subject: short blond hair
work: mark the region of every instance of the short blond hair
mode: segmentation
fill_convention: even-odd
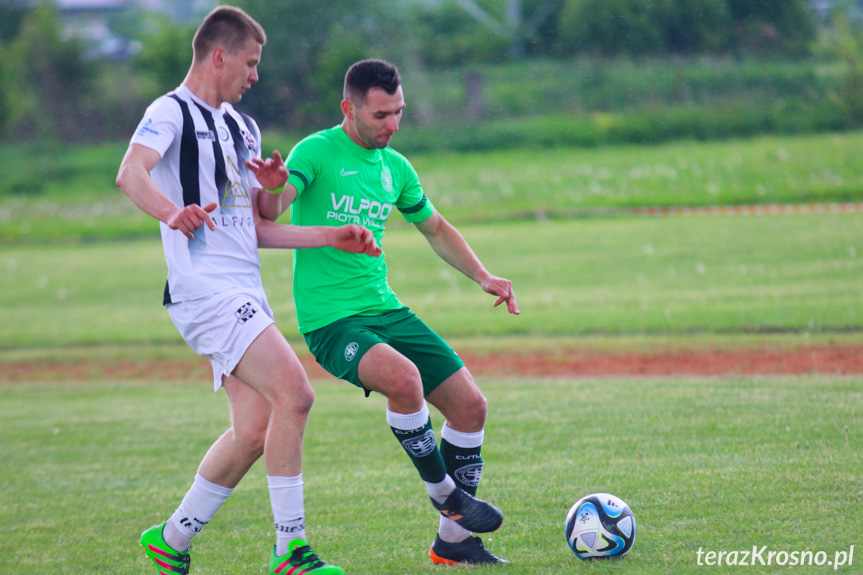
[[[211,11],[206,17],[196,32],[192,43],[195,61],[199,61],[208,56],[215,48],[220,46],[232,54],[239,52],[246,46],[249,40],[253,39],[263,46],[267,42],[266,34],[262,26],[242,9],[231,6],[219,6]]]

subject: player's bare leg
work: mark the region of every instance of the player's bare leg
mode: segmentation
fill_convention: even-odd
[[[268,421],[262,445],[272,506],[276,527],[276,543],[270,555],[270,573],[295,572],[326,575],[343,575],[343,570],[320,560],[306,542],[302,466],[303,439],[308,418],[314,399],[314,393],[301,363],[284,337],[273,324],[264,330],[247,350],[234,372],[234,376],[259,394],[270,408]],[[251,419],[247,426],[256,432],[250,432],[248,448],[260,448],[260,416],[264,409],[260,402],[249,402],[247,410],[237,409],[237,416]]]
[[[426,399],[439,409],[446,419],[441,433],[442,437],[440,450],[450,476],[454,478],[457,486],[472,495],[476,494],[484,465],[481,455],[481,449],[484,438],[484,426],[487,414],[487,400],[476,385],[469,371],[463,367],[430,393]],[[438,532],[428,554],[435,563],[456,565],[461,564],[492,564],[506,562],[486,549],[479,537],[473,535],[470,530],[445,517],[440,517]]]
[[[223,377],[223,386],[228,397],[231,414],[232,425],[215,443],[208,452],[201,464],[198,473],[214,483],[228,487],[235,487],[253,464],[263,453],[272,409],[269,402],[259,393],[246,384],[234,377]]]
[[[271,408],[263,449],[267,474],[273,476],[295,476],[302,472],[302,452],[303,438],[307,421],[314,399],[314,393],[300,361],[286,340],[274,325],[270,325],[258,337],[248,349],[236,368],[233,375],[261,395]],[[241,412],[240,416],[247,416],[256,421],[259,413],[253,410],[249,413]],[[256,426],[253,421],[250,426]]]
[[[358,368],[359,379],[367,389],[381,393],[388,398],[387,420],[395,436],[406,452],[425,483],[433,505],[441,514],[469,531],[485,532],[497,530],[504,517],[498,508],[475,498],[468,492],[459,488],[453,478],[449,476],[431,424],[428,407],[423,397],[422,379],[415,365],[409,360],[387,344],[380,343],[371,347],[361,358]]]
[[[387,344],[381,343],[373,346],[362,356],[358,368],[358,375],[365,388],[382,394],[388,399],[388,410],[396,413],[407,414],[418,412],[423,406],[423,392],[421,376],[415,365],[400,353]]]
[[[481,431],[484,427],[487,414],[487,400],[476,385],[469,371],[464,367],[448,378],[427,396],[427,400],[439,410],[446,419],[448,426],[457,431],[468,433]]]

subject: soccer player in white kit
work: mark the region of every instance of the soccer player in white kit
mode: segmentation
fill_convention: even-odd
[[[138,127],[120,167],[117,184],[141,210],[159,220],[168,273],[163,302],[181,335],[197,353],[211,360],[215,390],[224,387],[231,411],[231,427],[210,448],[200,465],[193,484],[170,519],[143,532],[140,542],[159,573],[188,574],[190,542],[207,524],[255,461],[264,455],[277,540],[270,557],[270,573],[302,572],[311,575],[339,575],[344,571],[319,559],[306,542],[302,472],[302,440],[314,393],[295,353],[276,327],[261,282],[258,248],[312,248],[329,246],[375,258],[381,254],[370,231],[360,226],[324,227],[294,227],[261,219],[257,211],[257,196],[263,189],[245,162],[261,157],[261,136],[255,121],[232,107],[258,79],[257,70],[266,36],[261,26],[241,9],[221,5],[207,16],[193,38],[194,59],[182,86],[151,103]]]

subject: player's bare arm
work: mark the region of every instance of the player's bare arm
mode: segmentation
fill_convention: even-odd
[[[209,214],[218,206],[215,202],[204,207],[194,204],[180,208],[162,193],[151,179],[150,172],[162,158],[155,150],[139,144],[132,144],[128,149],[120,167],[116,181],[117,186],[133,201],[137,207],[149,215],[165,223],[172,229],[179,230],[190,239],[194,238],[194,231],[206,224],[211,230],[215,230],[215,225]]]
[[[515,294],[510,280],[492,275],[485,268],[458,230],[436,211],[428,219],[415,225],[425,237],[436,253],[447,263],[480,285],[484,291],[499,298],[494,304],[495,308],[505,302],[508,312],[516,315],[520,313]]]
[[[325,226],[296,226],[289,224],[277,223],[261,217],[258,208],[258,199],[254,198],[253,204],[258,242],[260,248],[272,248],[299,249],[325,247],[333,247],[342,251],[363,254],[378,258],[382,252],[370,230],[362,226],[352,224],[335,227]],[[264,190],[258,188],[253,191],[253,195],[258,196],[267,195]]]
[[[258,157],[244,163],[253,172],[261,185],[268,193],[259,195],[258,208],[262,218],[271,221],[276,221],[286,210],[298,195],[295,187],[287,182],[289,175],[283,159],[279,152],[275,150],[272,158],[262,159]],[[277,194],[270,191],[285,188]]]

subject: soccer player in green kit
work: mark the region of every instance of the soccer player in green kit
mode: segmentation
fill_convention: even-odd
[[[499,508],[475,497],[483,467],[481,452],[488,403],[465,366],[449,345],[402,304],[388,284],[385,259],[324,249],[294,251],[294,291],[299,327],[317,361],[332,374],[350,382],[367,392],[379,392],[388,399],[386,420],[425,483],[433,506],[440,511],[439,530],[428,554],[436,564],[485,564],[506,562],[485,549],[480,538],[472,534],[497,530],[504,519]],[[497,297],[495,306],[505,303],[510,314],[520,313],[510,280],[489,274],[459,232],[438,213],[425,195],[415,171],[406,158],[388,146],[397,129],[405,104],[397,67],[381,60],[363,60],[352,65],[345,76],[342,125],[307,136],[293,149],[284,167],[275,159],[253,159],[250,165],[265,188],[276,193],[263,194],[258,204],[263,217],[275,220],[291,205],[291,223],[300,226],[358,224],[372,230],[380,246],[387,219],[396,209],[407,221],[414,224],[442,259]],[[432,428],[426,399],[444,415],[440,447]]]

